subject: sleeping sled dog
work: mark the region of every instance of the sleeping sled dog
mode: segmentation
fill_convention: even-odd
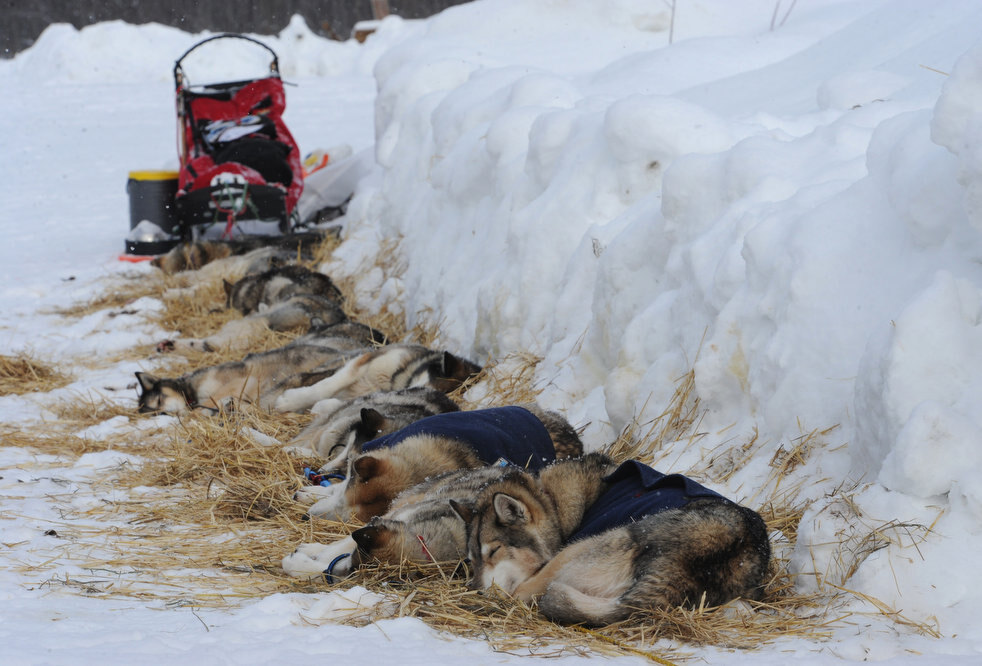
[[[407,344],[391,344],[351,358],[341,368],[332,368],[320,377],[313,373],[301,379],[297,387],[284,390],[272,404],[278,412],[298,412],[307,410],[319,401],[327,398],[348,399],[379,391],[424,386],[429,386],[448,393],[460,387],[467,379],[481,371],[480,366],[446,352],[433,351],[419,345]]]
[[[681,475],[664,475],[635,460],[616,466],[603,454],[590,454],[580,459],[556,463],[535,476],[523,470],[513,470],[483,489],[473,508],[459,503],[455,506],[469,526],[468,554],[473,570],[472,587],[479,589],[495,586],[523,601],[538,599],[538,609],[555,622],[601,625],[623,620],[637,610],[674,607],[687,604],[719,605],[739,596],[756,597],[763,583],[771,553],[764,522],[756,512],[735,503]]]
[[[463,469],[436,475],[401,493],[394,499],[390,508],[384,515],[375,517],[366,525],[356,530],[349,536],[329,544],[305,543],[283,559],[282,567],[290,576],[305,577],[327,575],[329,583],[346,575],[363,564],[372,561],[390,564],[440,562],[461,562],[466,555],[466,534],[464,521],[451,504],[452,499],[458,506],[470,504],[483,486],[495,480],[504,473],[504,467],[487,466],[473,469]]]
[[[339,305],[343,302],[343,296],[329,276],[297,264],[287,264],[271,268],[261,273],[248,275],[233,283],[224,280],[227,307],[235,309],[246,315],[256,311],[285,301],[297,295],[316,295],[330,300]]]
[[[234,361],[204,368],[176,378],[160,378],[145,372],[136,372],[141,392],[138,398],[139,412],[144,413],[156,412],[170,414],[180,414],[199,408],[217,410],[229,400],[238,400],[255,403],[280,383],[297,373],[312,369],[337,358],[343,352],[326,346],[300,344],[247,355],[240,361]]]
[[[402,429],[366,443],[349,445],[345,469],[345,480],[327,487],[313,486],[300,492],[298,499],[319,499],[308,511],[309,515],[345,521],[354,518],[363,522],[385,513],[398,494],[432,476],[460,469],[474,468],[502,462],[536,470],[555,459],[581,455],[583,446],[575,431],[561,415],[532,405],[445,413],[422,419]]]
[[[205,338],[166,340],[157,345],[158,352],[177,350],[196,350],[207,351],[248,349],[254,341],[268,330],[285,331],[301,328],[306,330],[338,325],[349,320],[342,308],[343,299],[340,291],[327,275],[296,264],[284,264],[256,273],[249,274],[233,283],[223,279],[226,296],[226,307],[239,310],[245,317],[227,322],[217,333]],[[377,337],[368,327],[358,324],[362,330],[351,337],[360,337],[365,345]],[[349,328],[356,325],[351,321]]]
[[[265,352],[249,354],[242,360],[211,366],[177,378],[158,378],[147,373],[136,373],[141,390],[138,401],[140,411],[179,414],[196,408],[219,409],[229,400],[257,403],[265,409],[269,408],[287,387],[302,386],[305,381],[343,374],[343,397],[355,397],[379,390],[390,390],[415,386],[428,386],[449,391],[457,387],[471,374],[481,368],[447,352],[438,352],[415,345],[392,345],[360,353],[338,348],[325,343],[318,344],[308,343],[289,345]]]

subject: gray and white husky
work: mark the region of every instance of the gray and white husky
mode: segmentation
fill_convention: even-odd
[[[271,405],[279,412],[298,412],[307,410],[320,401],[328,398],[349,399],[375,392],[427,386],[449,393],[461,386],[466,380],[481,371],[480,366],[445,351],[435,351],[419,345],[407,344],[392,344],[349,358],[340,368],[328,367],[324,377],[313,383],[303,380],[299,386],[285,389]]]
[[[159,378],[149,373],[137,372],[136,376],[141,390],[138,399],[139,412],[144,413],[152,412],[172,414],[180,414],[197,409],[215,410],[224,407],[228,401],[241,401],[265,405],[279,395],[279,387],[286,381],[299,374],[331,362],[344,363],[340,360],[353,353],[323,345],[300,345],[292,344],[277,349],[247,355],[240,361],[233,361],[203,368],[176,378]]]
[[[287,300],[299,294],[312,294],[341,303],[343,299],[341,292],[330,278],[326,275],[297,264],[289,264],[275,267],[258,274],[247,275],[233,284],[224,282],[228,306],[246,314],[259,310],[261,306],[270,306]]]
[[[482,487],[500,477],[503,471],[502,467],[490,466],[473,469],[462,469],[435,476],[401,493],[384,515],[376,517],[349,536],[329,544],[305,543],[283,559],[282,566],[289,575],[300,577],[328,576],[329,581],[346,576],[364,563],[373,562],[396,564],[406,561],[414,563],[439,562],[461,562],[466,554],[466,524],[454,506],[470,506]]]

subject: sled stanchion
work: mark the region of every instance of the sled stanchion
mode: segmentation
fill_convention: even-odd
[[[197,49],[207,43],[221,39],[239,39],[256,44],[270,52],[272,59],[270,66],[270,72],[279,77],[278,56],[274,50],[264,43],[257,39],[238,33],[227,33],[227,32],[211,36],[200,41],[193,45],[179,57],[175,63],[174,72],[175,83],[180,86],[184,78],[183,71],[181,64],[185,58]]]

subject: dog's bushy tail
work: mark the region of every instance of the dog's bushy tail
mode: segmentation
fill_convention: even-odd
[[[634,598],[633,589],[623,600],[624,605],[641,608],[705,605],[711,607],[723,604],[737,597],[758,598],[763,586],[770,559],[770,548],[765,523],[757,512],[729,501],[703,499],[693,501],[681,509],[663,512],[635,524],[645,533],[641,537],[652,554],[643,571],[639,571],[638,597]]]
[[[600,626],[613,623],[629,616],[633,610],[622,607],[619,598],[587,593],[568,584],[558,581],[549,584],[547,592],[538,601],[538,608],[550,620],[564,624],[587,624],[593,626]]]

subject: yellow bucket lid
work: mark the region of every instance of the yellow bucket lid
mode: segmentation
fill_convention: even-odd
[[[142,170],[138,171],[130,171],[128,175],[130,180],[145,181],[172,180],[178,179],[179,173],[175,171],[155,170]]]

